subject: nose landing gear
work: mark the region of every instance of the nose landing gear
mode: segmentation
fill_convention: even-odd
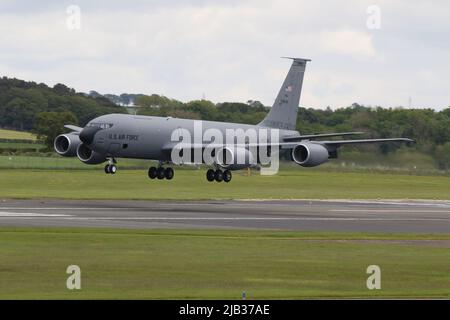
[[[116,174],[117,170],[117,166],[114,164],[107,164],[104,169],[105,173],[108,174]]]

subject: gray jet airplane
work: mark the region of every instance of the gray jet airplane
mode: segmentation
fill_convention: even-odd
[[[350,144],[390,142],[415,142],[411,139],[403,138],[344,140],[316,140],[326,138],[362,134],[361,132],[351,132],[301,135],[295,128],[304,74],[308,59],[288,58],[293,60],[291,67],[271,109],[263,121],[256,125],[249,125],[224,122],[204,121],[166,117],[159,117],[119,114],[112,114],[101,116],[92,120],[83,128],[71,125],[65,125],[73,132],[59,135],[54,142],[54,147],[57,153],[63,156],[76,157],[85,164],[99,164],[108,161],[104,172],[108,174],[115,174],[117,170],[117,158],[147,159],[160,161],[158,167],[150,167],[148,173],[149,179],[172,179],[175,171],[170,167],[163,168],[163,164],[174,164],[173,153],[178,143],[182,145],[177,151],[181,157],[185,151],[205,150],[208,145],[212,145],[211,162],[206,162],[203,156],[199,159],[182,163],[206,163],[211,166],[206,175],[207,181],[228,182],[232,179],[231,171],[242,169],[261,164],[261,158],[254,152],[265,147],[269,154],[282,149],[288,149],[292,160],[300,166],[309,167],[317,166],[333,158],[337,158],[337,149],[341,146]],[[240,132],[268,130],[277,130],[277,141],[253,142],[217,142],[217,140],[205,139],[203,134],[209,130],[214,130],[225,136],[228,129]],[[193,137],[196,133],[196,126],[201,128],[200,140],[192,144],[180,139],[183,132]],[[174,133],[178,140],[173,141]],[[238,158],[244,161],[237,162]]]

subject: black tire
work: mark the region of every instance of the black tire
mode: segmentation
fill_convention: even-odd
[[[115,174],[117,171],[117,167],[113,164],[109,166],[109,173],[111,174]]]
[[[215,171],[215,181],[218,182],[222,182],[223,180],[223,173],[222,171],[218,169],[218,170]]]
[[[213,169],[209,169],[208,171],[207,169],[206,176],[207,181],[211,182],[215,180],[215,171]]]
[[[108,163],[104,168],[104,170],[106,174],[110,174],[110,166]]]
[[[167,180],[171,180],[174,176],[174,170],[171,168],[169,167],[165,169],[164,173],[165,177]]]
[[[163,167],[159,167],[156,172],[157,174],[157,179],[161,180],[165,178],[165,169]]]
[[[151,179],[155,179],[157,176],[157,168],[155,167],[150,167],[148,173],[149,178]]]
[[[231,181],[232,177],[232,174],[230,170],[225,170],[223,174],[223,181],[227,183]]]

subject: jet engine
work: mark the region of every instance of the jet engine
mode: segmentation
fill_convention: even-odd
[[[86,164],[98,164],[102,163],[106,161],[106,156],[104,155],[94,151],[88,147],[88,146],[83,143],[80,143],[77,149],[77,156],[79,160]]]
[[[251,152],[245,148],[224,147],[224,148],[218,150],[216,154],[216,163],[221,167],[225,169],[232,170],[238,170],[247,168],[252,166],[256,164],[253,156]]]
[[[322,145],[314,143],[309,143],[305,142],[300,144],[296,146],[292,149],[292,154],[291,154],[293,161],[300,165],[304,167],[312,167],[317,166],[327,161],[329,157],[329,153],[326,147]]]
[[[77,149],[81,142],[78,135],[76,134],[71,133],[67,134],[62,134],[56,137],[54,141],[54,148],[57,153],[62,156],[69,157],[75,157],[77,154]]]

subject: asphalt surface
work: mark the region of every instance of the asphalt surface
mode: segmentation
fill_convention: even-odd
[[[344,231],[357,232],[397,232],[432,233],[450,233],[450,201],[317,201],[192,201],[188,202],[170,201],[91,201],[37,200],[0,200],[0,227],[10,226],[21,227],[27,226],[36,227],[86,227],[153,228],[259,229],[294,230],[336,232]]]

